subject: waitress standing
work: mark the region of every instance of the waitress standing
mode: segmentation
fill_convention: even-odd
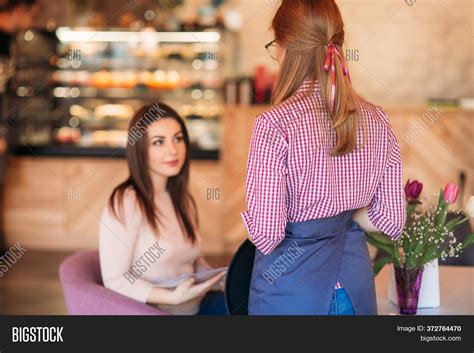
[[[265,46],[281,67],[273,93],[271,109],[258,116],[254,124],[247,165],[247,210],[241,214],[251,240],[257,248],[250,286],[248,309],[249,315],[375,315],[377,311],[373,272],[363,231],[381,231],[396,240],[401,233],[406,219],[400,150],[387,116],[381,108],[364,100],[354,92],[343,56],[344,26],[340,12],[334,0],[283,0],[271,24],[276,39]]]

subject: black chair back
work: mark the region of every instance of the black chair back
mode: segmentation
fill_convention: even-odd
[[[248,315],[248,299],[255,254],[255,246],[250,240],[246,239],[240,246],[232,259],[227,272],[225,290],[225,296],[227,309],[230,315]]]

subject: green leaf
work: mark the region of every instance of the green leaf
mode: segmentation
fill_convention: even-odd
[[[444,201],[443,191],[441,188],[438,203],[436,210],[436,225],[440,226],[445,224],[449,206],[449,203],[448,203]]]
[[[470,233],[472,234],[469,234],[462,244],[462,248],[463,250],[474,243],[474,233]]]
[[[416,267],[419,267],[423,266],[428,263],[437,258],[439,258],[439,247],[430,247],[422,257],[421,256],[418,262],[417,261]]]
[[[412,238],[411,240],[412,235],[406,232],[405,231],[403,235],[402,233],[402,245],[403,251],[405,255],[410,251],[410,247],[412,243]]]
[[[374,273],[374,277],[378,275],[385,265],[389,263],[393,263],[393,261],[391,258],[385,257],[383,258],[381,258],[376,261],[375,262],[373,266]]]
[[[395,244],[385,244],[378,241],[373,238],[369,237],[365,237],[369,243],[370,244],[378,249],[383,251],[390,255],[394,262],[398,264],[399,264],[400,260],[399,259],[398,250]]]
[[[419,227],[424,227],[424,230],[422,234],[418,234],[419,238],[421,239],[416,240],[416,236],[413,234],[411,234],[409,241],[408,251],[404,252],[409,255],[407,255],[407,263],[412,263],[416,260],[413,259],[416,254],[420,254],[419,253],[422,248],[422,245],[426,243],[425,241],[427,233],[430,229],[429,224],[429,219],[425,217]]]
[[[413,204],[408,203],[406,208],[407,218],[408,219],[410,218],[412,214],[415,210],[417,206],[417,204],[415,203],[411,203]]]
[[[423,240],[425,237],[423,236],[422,240],[417,241],[415,246],[414,246],[413,250],[406,259],[407,267],[410,268],[415,268],[420,257],[417,257],[417,255],[420,255],[424,253],[422,250],[424,247],[425,242]]]
[[[411,252],[409,253],[413,252],[413,250],[417,243],[417,240],[415,240],[415,236],[412,234],[410,234],[410,239],[408,241],[408,249],[404,252],[406,253]]]
[[[430,227],[429,226],[429,221],[430,221],[429,217],[426,217],[425,215],[425,217],[421,219],[419,226],[424,228],[423,234],[418,231],[415,232],[414,228],[412,232],[417,234],[412,234],[413,238],[411,239],[412,244],[411,245],[410,250],[413,251],[413,249],[417,243],[417,242],[416,240],[412,240],[417,237],[416,236],[416,235],[420,237],[420,235],[422,239],[418,241],[423,241],[424,237],[425,239],[426,234]]]
[[[438,207],[440,207],[440,206],[444,201],[444,196],[443,189],[440,189],[440,192],[438,202]]]
[[[394,241],[389,238],[386,236],[380,233],[374,232],[368,232],[370,233],[366,233],[366,235],[383,244],[391,245],[395,245]]]
[[[455,227],[461,223],[463,223],[465,219],[461,221],[462,218],[460,217],[456,217],[448,222],[445,226],[448,230],[448,231],[452,231]]]

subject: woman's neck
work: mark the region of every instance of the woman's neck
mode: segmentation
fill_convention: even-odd
[[[154,192],[156,195],[165,193],[167,191],[167,187],[168,177],[167,177],[160,175],[152,174],[152,180],[153,188]]]

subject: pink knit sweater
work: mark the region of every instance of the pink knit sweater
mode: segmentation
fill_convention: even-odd
[[[198,268],[196,262],[201,256],[202,239],[197,231],[197,241],[194,245],[184,236],[173,208],[171,198],[168,192],[164,192],[155,196],[157,206],[162,223],[159,227],[159,231],[156,235],[141,214],[136,198],[135,191],[130,188],[125,192],[123,215],[125,220],[123,224],[112,215],[108,207],[105,207],[100,220],[100,236],[99,245],[101,272],[105,287],[141,302],[145,303],[152,288],[160,282],[183,274],[195,272]],[[200,298],[178,306],[156,305],[161,309],[173,314],[193,315],[199,311]]]

